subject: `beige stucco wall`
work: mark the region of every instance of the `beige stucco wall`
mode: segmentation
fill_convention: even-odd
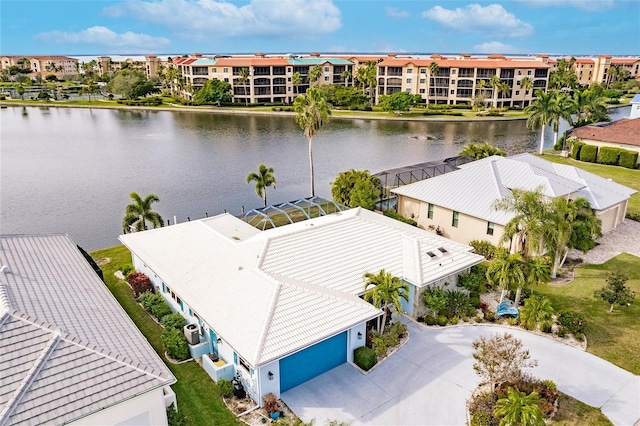
[[[162,425],[167,425],[167,420],[162,387],[152,391],[107,408],[101,411],[78,420],[69,424],[76,425],[94,425],[98,426],[109,425],[133,425],[140,426],[147,425],[151,426]]]
[[[443,236],[460,243],[467,244],[473,240],[485,240],[490,242],[497,246],[504,231],[504,226],[495,224],[493,235],[487,235],[487,228],[488,222],[484,220],[460,213],[457,227],[452,226],[453,211],[440,206],[434,205],[434,210],[433,219],[428,219],[428,203],[419,201],[399,194],[398,199],[398,213],[407,218],[411,218],[415,220],[420,228],[429,230],[431,226],[435,228],[439,226],[444,231]]]
[[[416,288],[416,292],[413,303],[413,317],[425,316],[428,312],[428,310],[422,302],[422,295],[428,288],[441,287],[447,290],[452,290],[467,291],[462,288],[457,287],[458,279],[459,276],[470,272],[470,267],[458,273],[448,276],[429,284],[430,285],[420,288]]]

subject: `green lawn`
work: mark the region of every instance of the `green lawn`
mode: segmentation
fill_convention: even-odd
[[[619,271],[628,276],[630,280],[625,284],[634,290],[636,294],[640,294],[640,258],[624,253],[600,265],[585,265],[577,268],[575,282],[562,286],[553,286],[545,285],[536,290],[550,298],[555,309],[560,310],[566,309],[574,310],[583,314],[587,323],[585,334],[588,342],[587,351],[635,374],[640,374],[640,320],[640,301],[636,300],[631,306],[623,307],[616,305],[612,313],[608,313],[609,305],[605,302],[594,297],[594,292],[606,285],[605,279],[609,271]]]
[[[553,155],[548,153],[543,156],[543,159],[557,163],[565,164],[577,167],[605,178],[611,179],[620,184],[636,189],[639,193],[632,195],[629,202],[628,211],[640,212],[640,169],[633,170],[621,167],[589,163],[575,160],[571,158],[563,158],[558,155]]]
[[[557,412],[553,419],[549,424],[556,426],[607,426],[612,424],[606,416],[602,413],[600,409],[589,406],[565,394],[560,393]]]
[[[105,280],[109,289],[150,343],[168,366],[178,381],[171,387],[176,394],[179,408],[185,415],[189,425],[230,425],[241,424],[223,403],[216,385],[202,368],[194,361],[177,365],[167,363],[164,357],[161,339],[162,328],[150,318],[147,314],[136,302],[127,284],[119,280],[114,276],[114,272],[126,266],[131,267],[131,254],[124,246],[117,246],[112,248],[101,250],[91,253],[93,259],[110,258],[110,263],[102,266]]]

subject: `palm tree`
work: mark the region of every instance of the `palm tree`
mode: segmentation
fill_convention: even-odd
[[[294,87],[294,94],[294,98],[297,97],[298,92],[298,88],[302,83],[302,77],[300,73],[299,72],[295,72],[292,76],[292,84]]]
[[[259,169],[257,174],[253,172],[247,175],[246,179],[247,183],[256,182],[255,190],[258,197],[262,198],[264,202],[264,207],[268,206],[267,205],[267,197],[266,188],[271,186],[275,189],[276,180],[274,174],[274,170],[272,167],[268,167],[264,164],[260,164]]]
[[[352,72],[348,70],[344,70],[341,75],[345,82],[345,87],[349,86],[348,85],[349,80],[353,79],[352,78]]]
[[[378,274],[368,273],[363,274],[366,281],[364,287],[364,300],[371,303],[378,309],[383,308],[383,319],[378,331],[382,334],[386,321],[387,310],[390,306],[397,312],[402,312],[401,298],[408,302],[409,300],[409,285],[400,279],[387,272],[382,268]]]
[[[427,90],[428,95],[430,94],[432,86],[433,87],[435,87],[436,77],[437,76],[439,72],[439,68],[438,64],[434,61],[432,61],[429,65],[429,86]],[[429,101],[427,96],[427,106],[429,105]]]
[[[526,91],[531,90],[533,87],[533,82],[531,78],[527,76],[525,76],[520,82],[520,87]]]
[[[514,213],[514,217],[505,225],[505,230],[500,240],[501,243],[512,241],[514,236],[518,236],[524,243],[523,250],[525,258],[530,259],[534,253],[541,254],[544,248],[544,242],[543,238],[547,211],[547,206],[548,202],[542,193],[540,187],[533,191],[526,191],[518,189],[513,189],[511,196],[506,196],[493,202],[492,207],[496,210]]]
[[[249,81],[249,76],[250,74],[249,69],[250,68],[244,67],[240,70],[238,81],[241,84],[245,86],[244,88],[245,102],[247,106],[248,104],[248,100],[246,86]],[[266,205],[266,200],[265,202],[265,207]]]
[[[584,89],[586,90],[574,92],[574,100],[577,116],[574,125],[581,126],[592,123],[610,121],[607,107],[605,102],[605,98],[599,91],[590,89]]]
[[[458,153],[459,156],[468,156],[476,159],[480,159],[488,157],[495,155],[506,157],[506,153],[499,148],[492,146],[486,142],[481,145],[471,143],[465,146],[463,150]]]
[[[554,311],[550,301],[547,297],[540,295],[533,295],[526,299],[523,306],[519,311],[521,324],[527,329],[531,330],[535,329],[538,324],[547,323],[551,322]]]
[[[539,153],[543,155],[544,145],[544,133],[545,127],[551,123],[557,104],[554,95],[551,93],[546,93],[539,89],[535,92],[536,98],[532,103],[532,104],[525,108],[524,112],[530,115],[526,123],[527,128],[534,130],[540,128],[541,130],[541,135]]]
[[[511,92],[511,88],[508,83],[504,82],[501,82],[497,87],[497,89],[502,98],[505,98],[510,96]]]
[[[367,94],[367,88],[371,104],[373,104],[375,100],[375,93],[373,89],[377,84],[377,63],[374,61],[369,61],[363,66],[358,69],[356,75],[357,75],[357,79],[362,88],[363,94]]]
[[[310,69],[308,73],[308,78],[311,83],[316,83],[316,85],[320,85],[320,78],[321,78],[323,74],[323,70],[322,65],[318,64],[317,64]]]
[[[474,105],[480,110],[480,103],[486,110],[486,89],[488,82],[487,80],[480,80],[476,85],[476,93],[474,99]]]
[[[525,284],[524,265],[524,259],[520,253],[509,254],[506,250],[494,258],[491,262],[486,272],[486,277],[489,283],[493,285],[498,285],[501,289],[500,303],[504,300],[506,293],[511,287],[516,286],[517,290],[516,297],[516,307],[519,300],[519,296],[521,289]]]
[[[493,90],[492,94],[493,102],[493,106],[497,108],[497,97],[498,89],[502,83],[500,79],[497,74],[494,74],[489,81],[489,85]]]
[[[551,269],[548,261],[546,257],[541,256],[537,256],[527,260],[525,275],[526,281],[531,287],[531,291],[533,292],[534,285],[539,284],[547,283],[550,279]]]
[[[294,110],[296,114],[295,121],[303,130],[308,141],[308,146],[310,169],[310,183],[311,197],[315,196],[312,144],[313,138],[325,122],[330,118],[331,112],[330,106],[319,89],[314,87],[309,89],[306,93],[297,97],[294,102]]]
[[[125,216],[123,220],[123,229],[124,233],[129,232],[131,227],[135,225],[135,231],[142,231],[147,229],[147,221],[151,222],[154,228],[161,227],[164,225],[162,217],[157,213],[152,210],[152,203],[160,201],[157,195],[153,194],[149,194],[144,200],[135,192],[131,192],[130,197],[134,202],[126,206]]]
[[[577,106],[571,97],[565,93],[555,91],[552,92],[555,105],[550,114],[551,118],[551,124],[553,124],[554,138],[554,146],[556,146],[558,138],[560,120],[565,119],[571,123],[573,114],[577,112]]]
[[[539,406],[539,400],[538,393],[534,391],[528,395],[513,387],[507,389],[507,397],[497,400],[494,410],[495,417],[502,417],[499,424],[501,426],[545,426],[544,415]]]

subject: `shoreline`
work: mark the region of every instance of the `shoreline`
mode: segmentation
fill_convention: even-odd
[[[238,115],[250,115],[295,117],[296,113],[285,111],[256,111],[249,108],[203,107],[184,106],[166,107],[111,105],[80,105],[60,104],[49,102],[37,103],[31,103],[16,101],[0,101],[0,106],[4,107],[31,107],[40,108],[44,107],[63,108],[96,109],[106,109],[140,111],[156,111],[171,112],[175,111]],[[443,122],[476,122],[499,121],[509,121],[526,120],[529,116],[505,117],[459,117],[454,116],[446,117],[439,117],[427,116],[423,117],[383,116],[366,116],[346,114],[332,114],[330,119],[367,120],[398,121],[420,121]]]

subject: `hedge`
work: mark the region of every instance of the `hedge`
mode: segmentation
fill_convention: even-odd
[[[621,148],[619,155],[618,166],[624,167],[632,169],[636,168],[637,160],[638,156],[638,152],[631,151],[627,150],[622,150]]]
[[[417,222],[415,220],[407,218],[404,217],[392,210],[385,210],[384,212],[383,210],[383,215],[397,220],[408,224],[413,226],[417,226]]]
[[[579,160],[582,161],[586,162],[595,163],[596,161],[598,151],[598,147],[593,145],[584,145],[580,150],[580,156]]]
[[[620,149],[612,147],[602,146],[604,147],[600,147],[599,152],[598,159],[598,163],[608,165],[617,165],[619,161]]]
[[[168,356],[176,360],[187,360],[190,356],[188,343],[182,331],[174,328],[167,328],[161,337],[166,352]]]
[[[375,351],[368,347],[365,346],[355,349],[354,354],[354,363],[364,370],[367,371],[375,365],[377,361],[377,359]]]
[[[579,159],[579,157],[581,149],[585,144],[582,142],[574,142],[572,146],[571,157],[577,160]]]

